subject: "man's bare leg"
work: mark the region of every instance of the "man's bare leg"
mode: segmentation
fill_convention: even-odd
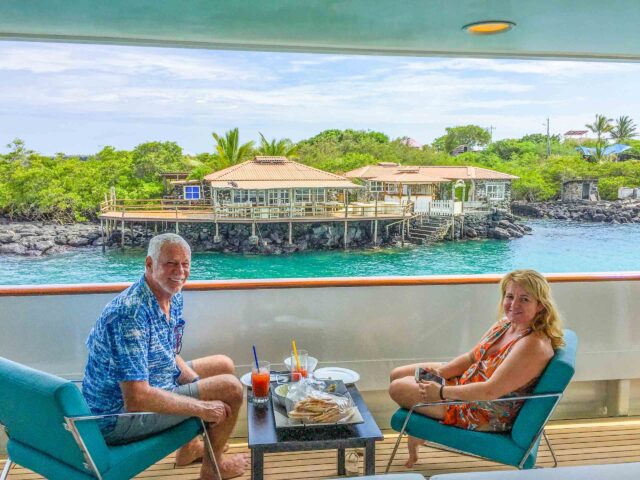
[[[413,405],[423,402],[420,396],[418,385],[413,377],[404,377],[392,381],[389,389],[389,393],[392,399],[402,407],[407,409],[411,409]],[[418,460],[419,452],[419,447],[424,444],[423,440],[410,436],[409,435],[408,440],[409,457],[404,466],[411,469]],[[444,419],[445,409],[444,405],[436,405],[434,406],[422,407],[415,410],[417,412],[435,419],[440,420]]]
[[[224,355],[214,355],[192,360],[192,367],[197,374],[202,379],[218,375],[229,374],[233,375],[235,372],[235,367],[232,360],[228,357]],[[204,454],[204,441],[199,437],[197,437],[179,449],[176,453],[176,458],[175,462],[177,466],[185,466],[202,459]],[[227,442],[223,448],[223,451],[227,451],[229,447]]]
[[[249,460],[247,454],[223,455],[224,448],[237,420],[238,415],[243,399],[243,387],[239,380],[231,374],[222,374],[200,380],[198,384],[201,400],[220,400],[230,406],[231,413],[225,420],[215,425],[208,425],[209,436],[212,440],[213,450],[223,479],[228,479],[242,475],[248,466]],[[207,480],[216,479],[215,469],[208,455],[204,455],[200,478]]]

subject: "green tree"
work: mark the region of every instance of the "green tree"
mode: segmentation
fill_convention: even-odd
[[[256,149],[256,153],[267,156],[283,156],[289,158],[297,158],[297,146],[293,144],[290,140],[286,138],[281,140],[273,139],[269,142],[261,132],[260,135],[260,146]]]
[[[132,153],[133,166],[136,177],[149,180],[156,179],[160,173],[184,170],[185,165],[183,164],[182,149],[174,142],[146,142],[135,147]]]
[[[597,135],[595,148],[596,152],[595,156],[595,160],[599,162],[604,160],[605,158],[603,151],[607,144],[607,140],[604,136],[613,130],[613,126],[611,124],[612,119],[608,119],[605,115],[596,114],[595,120],[593,124],[586,124],[585,127],[589,129],[593,133]]]
[[[546,145],[547,140],[547,136],[544,134],[534,133],[536,134],[528,134],[522,137],[519,141],[527,142],[531,142],[537,144],[542,144]],[[550,135],[549,139],[551,143],[560,143],[562,137],[558,134]]]
[[[223,138],[216,133],[211,133],[216,141],[216,153],[221,162],[227,166],[238,164],[247,159],[252,155],[254,142],[252,140],[241,145],[239,141],[239,130],[237,127],[227,132]]]
[[[437,150],[449,153],[457,147],[461,145],[465,145],[469,147],[482,147],[487,145],[491,140],[491,134],[485,129],[475,125],[466,125],[446,128],[446,134],[433,141],[433,147]]]
[[[11,149],[6,158],[12,162],[18,162],[23,165],[26,165],[28,162],[29,156],[35,152],[26,148],[24,140],[16,137],[12,142],[6,145],[7,148]]]
[[[626,142],[633,138],[637,136],[637,132],[635,124],[631,118],[627,116],[620,116],[616,121],[610,134],[611,138],[617,143],[621,143]]]
[[[520,155],[524,153],[535,153],[538,149],[538,145],[530,141],[522,141],[511,139],[504,139],[492,143],[488,148],[488,151],[497,155],[503,160],[507,161],[511,160],[514,155]]]

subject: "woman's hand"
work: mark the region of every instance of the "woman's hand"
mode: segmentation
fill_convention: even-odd
[[[442,386],[434,382],[428,381],[418,383],[419,393],[421,401],[425,403],[432,402],[440,401],[440,387]]]

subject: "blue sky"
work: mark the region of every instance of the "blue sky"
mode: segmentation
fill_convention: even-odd
[[[4,146],[16,137],[24,139],[28,148],[47,154],[62,152],[74,154],[93,153],[106,145],[127,149],[146,141],[176,141],[188,153],[213,151],[212,133],[239,127],[242,141],[257,140],[259,131],[269,138],[304,139],[328,128],[373,129],[394,137],[409,136],[424,144],[443,134],[446,127],[471,123],[494,128],[494,139],[509,138],[544,131],[543,122],[550,116],[552,134],[585,127],[598,112],[611,117],[629,115],[640,124],[639,64],[628,63],[506,60],[268,53],[45,43],[0,42],[0,152],[9,151]]]

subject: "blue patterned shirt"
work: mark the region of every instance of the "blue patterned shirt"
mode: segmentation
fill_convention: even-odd
[[[168,390],[175,389],[180,372],[176,364],[176,355],[179,350],[184,326],[182,293],[172,296],[170,310],[170,320],[166,317],[154,295],[147,284],[143,275],[141,279],[120,294],[107,305],[91,331],[86,343],[88,350],[88,359],[83,382],[83,394],[93,413],[99,415],[124,412],[124,401],[119,381],[147,381],[153,387]],[[105,434],[112,430],[116,422],[115,418],[100,422],[101,428]]]

